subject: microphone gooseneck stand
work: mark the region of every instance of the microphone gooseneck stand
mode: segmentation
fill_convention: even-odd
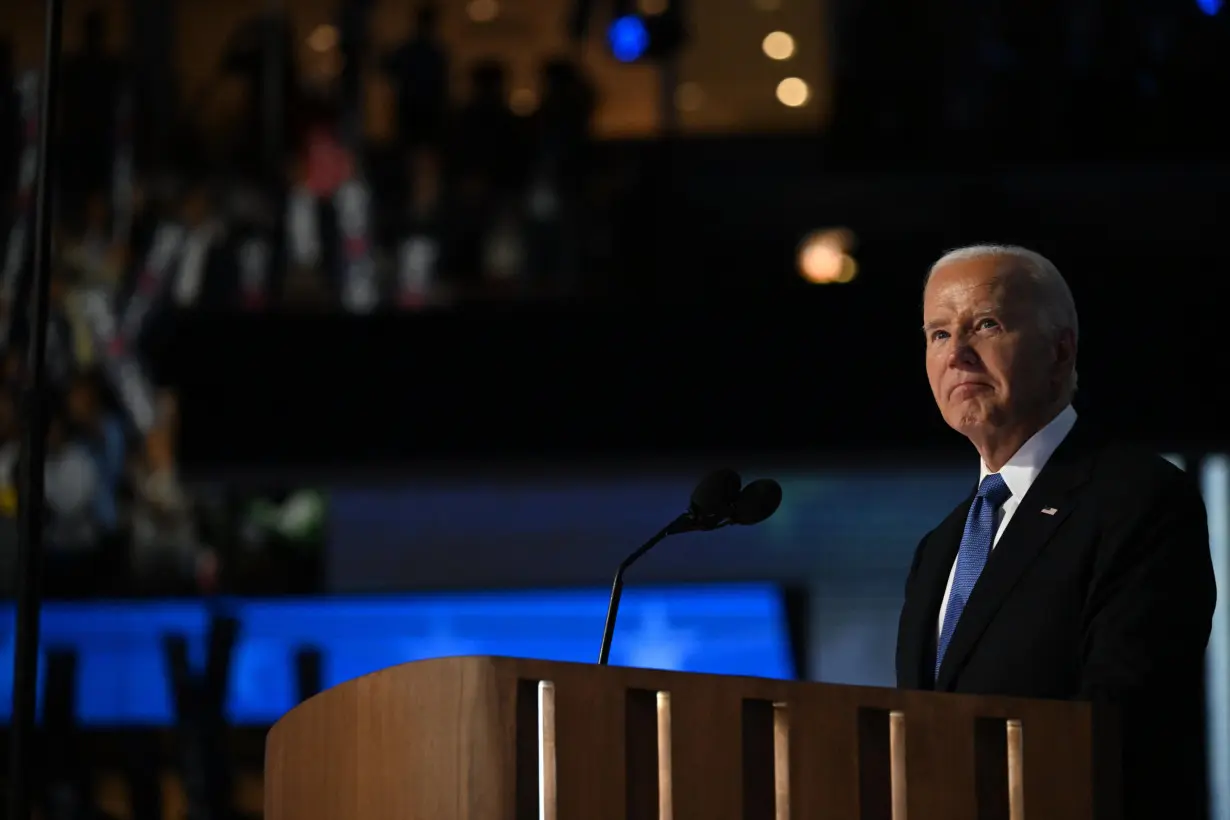
[[[599,652],[598,665],[609,665],[609,656],[624,583],[624,575],[628,568],[668,536],[686,532],[709,531],[732,525],[751,525],[759,523],[773,515],[781,504],[782,494],[780,485],[772,479],[758,479],[740,490],[738,475],[731,470],[716,472],[703,481],[694,493],[691,509],[678,517],[623,560],[616,571],[608,604],[605,624]]]
[[[624,583],[624,575],[627,569],[668,536],[692,531],[713,529],[723,525],[715,522],[711,525],[703,519],[699,519],[692,513],[685,513],[666,526],[640,547],[625,558],[620,564],[615,575],[609,600],[598,660],[598,665],[608,665],[610,651]]]
[[[608,665],[610,652],[624,581],[624,575],[627,569],[646,553],[671,534],[677,522],[673,522],[655,535],[648,541],[621,562],[615,574],[610,595],[597,665]]]
[[[34,267],[31,275],[30,336],[28,355],[29,382],[26,387],[24,431],[22,436],[17,574],[16,644],[13,663],[12,719],[9,755],[9,817],[13,820],[29,820],[32,807],[32,781],[37,767],[33,765],[43,546],[42,518],[46,448],[45,434],[48,398],[46,360],[52,229],[52,144],[59,79],[63,0],[47,0],[45,16],[45,48],[39,105]],[[8,309],[15,312],[23,306],[12,303]]]

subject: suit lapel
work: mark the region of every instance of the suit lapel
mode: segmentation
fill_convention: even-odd
[[[1079,501],[1078,488],[1088,480],[1091,465],[1085,433],[1079,423],[1052,456],[1018,506],[971,593],[948,647],[935,684],[937,691],[948,688],[1003,602]],[[951,567],[950,561],[940,588],[941,596]]]
[[[952,566],[957,557],[966,517],[974,496],[970,494],[929,536],[922,549],[922,556],[914,583],[919,593],[908,595],[900,626],[903,632],[901,669],[905,678],[900,682],[905,688],[930,689],[934,686],[934,663],[936,647],[938,614]]]

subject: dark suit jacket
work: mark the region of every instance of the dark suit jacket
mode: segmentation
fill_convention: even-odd
[[[898,686],[905,688],[991,695],[1084,700],[1111,704],[1119,715],[1123,736],[1124,799],[1128,818],[1199,820],[1206,816],[1203,687],[1204,658],[1216,596],[1204,503],[1194,479],[1155,454],[1105,441],[1079,420],[1021,501],[974,588],[951,641],[937,679],[934,674],[938,613],[973,494],[920,542],[909,573],[899,627],[896,659]]]

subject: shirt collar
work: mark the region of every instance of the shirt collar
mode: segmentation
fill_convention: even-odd
[[[1069,404],[1053,419],[1024,443],[999,472],[1012,494],[1013,500],[1023,498],[1054,452],[1072,430],[1077,418],[1074,408]],[[980,481],[990,473],[984,461],[980,471]]]

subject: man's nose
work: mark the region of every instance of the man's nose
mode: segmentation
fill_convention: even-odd
[[[977,365],[980,361],[979,357],[977,353],[966,337],[955,337],[950,350],[949,366],[964,367]]]

